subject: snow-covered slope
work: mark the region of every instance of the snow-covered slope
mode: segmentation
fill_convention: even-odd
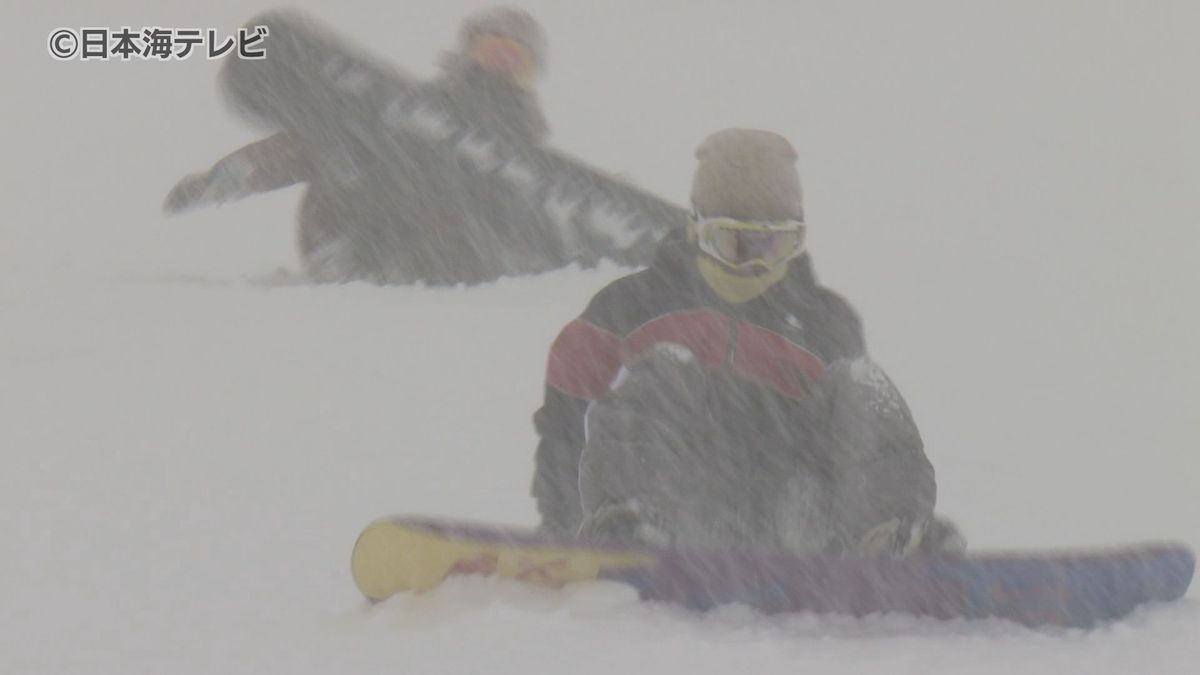
[[[642,672],[1194,672],[1200,611],[1192,598],[1092,633],[1040,633],[1005,624],[942,624],[905,618],[761,618],[735,608],[702,618],[638,603],[626,588],[598,585],[554,593],[466,578],[430,595],[366,606],[348,578],[348,552],[361,525],[398,510],[532,524],[536,515],[527,493],[545,353],[558,328],[619,270],[565,271],[467,290],[294,284],[291,221],[297,190],[168,221],[158,204],[174,180],[254,136],[223,110],[212,89],[216,63],[58,63],[45,54],[45,37],[57,26],[163,26],[233,29],[257,9],[233,0],[174,6],[138,1],[3,11],[14,36],[2,45],[6,90],[0,245],[0,670],[17,673]],[[1200,95],[1192,85],[1200,53],[1191,33],[1200,15],[1193,3],[796,3],[528,3],[551,35],[551,70],[541,89],[558,145],[682,203],[686,198],[694,145],[724,125],[772,128],[799,147],[818,272],[862,310],[872,350],[906,394],[939,472],[941,510],[959,519],[976,547],[1037,547],[1172,538],[1200,547],[1197,288],[1200,239],[1194,202],[1200,179]],[[426,74],[472,2],[304,3],[385,56]]]

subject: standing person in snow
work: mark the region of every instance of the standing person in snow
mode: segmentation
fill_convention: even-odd
[[[845,300],[818,284],[804,246],[805,227],[794,148],[783,137],[766,131],[731,129],[712,134],[699,148],[692,192],[694,217],[688,229],[665,238],[650,268],[617,280],[598,293],[581,316],[562,329],[549,354],[544,405],[534,417],[540,440],[532,489],[547,531],[615,539],[716,547],[744,545],[782,548],[801,553],[904,555],[915,550],[961,552],[966,545],[951,525],[934,517],[935,475],[909,410],[889,378],[867,357],[860,320]]]
[[[200,206],[222,203],[300,183],[310,183],[299,211],[298,244],[306,272],[317,281],[340,281],[363,278],[379,282],[448,284],[487,281],[505,274],[538,271],[562,264],[532,246],[523,232],[505,231],[495,213],[497,200],[486,183],[475,188],[480,205],[444,198],[446,183],[464,184],[463,175],[454,158],[433,152],[416,139],[400,149],[413,169],[400,175],[382,172],[368,148],[353,154],[354,171],[364,179],[350,184],[321,178],[312,165],[319,160],[298,134],[285,130],[232,152],[206,172],[185,176],[168,195],[164,208],[173,213]],[[450,111],[471,127],[521,143],[541,144],[549,132],[533,86],[546,64],[546,40],[540,25],[523,10],[500,7],[476,12],[462,23],[457,47],[443,56],[440,76],[432,81],[411,83],[410,91],[435,109]]]

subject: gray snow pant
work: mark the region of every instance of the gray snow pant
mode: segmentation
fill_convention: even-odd
[[[748,545],[783,548],[801,553],[859,550],[864,534],[896,518],[902,523],[923,523],[932,517],[936,491],[933,472],[908,409],[884,373],[866,359],[833,364],[821,386],[807,400],[796,402],[723,371],[704,368],[685,351],[668,344],[631,363],[608,394],[591,405],[586,418],[586,444],[580,460],[579,490],[585,520],[611,508],[632,505],[655,529],[677,544],[704,547]]]

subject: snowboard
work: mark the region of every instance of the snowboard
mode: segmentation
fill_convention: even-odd
[[[492,249],[483,262],[503,260],[506,250],[517,263],[481,275],[481,280],[511,272],[526,273],[558,268],[574,262],[588,267],[605,258],[630,267],[649,264],[655,244],[665,233],[686,223],[689,211],[552,148],[477,125],[429,88],[304,15],[290,10],[274,10],[252,19],[247,26],[268,26],[263,60],[229,59],[218,77],[227,100],[238,112],[262,126],[294,132],[318,153],[319,181],[353,195],[342,200],[350,212],[357,208],[366,215],[343,235],[356,245],[364,265],[386,268],[390,255],[400,260],[413,246],[412,238],[426,236],[435,257],[440,235],[413,232],[394,219],[412,200],[432,200],[457,227],[441,229],[472,232],[471,242],[456,248]],[[438,181],[415,187],[408,185],[411,176],[436,174]],[[521,257],[532,248],[539,252],[536,261]],[[372,190],[354,192],[357,183],[370,183]]]
[[[1123,617],[1145,603],[1175,601],[1187,591],[1194,570],[1194,554],[1178,544],[1141,544],[1103,550],[976,553],[962,558],[921,554],[901,559],[793,555],[781,552],[749,551],[706,551],[671,548],[626,548],[558,537],[535,531],[422,517],[388,517],[370,524],[359,536],[352,553],[352,575],[361,593],[374,602],[402,592],[430,590],[455,575],[482,574],[553,588],[576,582],[607,580],[631,585],[641,597],[701,611],[728,604],[744,604],[764,613],[809,612],[862,616],[878,613],[901,613],[941,619],[1007,619],[1031,626],[1090,627]]]

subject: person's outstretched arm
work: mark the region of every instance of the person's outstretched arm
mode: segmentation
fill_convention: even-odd
[[[185,176],[172,189],[164,202],[164,210],[173,214],[203,206],[215,205],[237,200],[249,195],[278,189],[311,179],[311,164],[302,142],[291,133],[281,132],[242,147],[220,160],[210,170]]]

